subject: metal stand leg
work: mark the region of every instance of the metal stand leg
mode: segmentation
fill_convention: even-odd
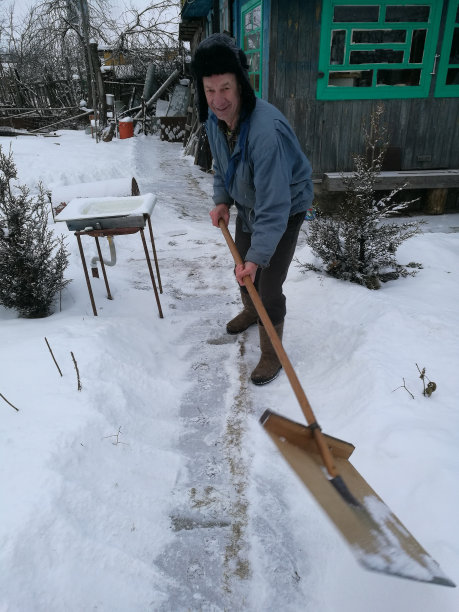
[[[77,233],[75,233],[77,240],[79,248],[81,258],[84,270],[87,285],[93,311],[94,316],[97,316],[97,312],[94,299],[92,290],[89,278],[87,267],[82,246],[80,235]]]
[[[157,256],[153,234],[150,216],[147,217],[147,218],[149,229],[152,246],[155,264],[158,281],[159,289],[161,294],[163,294],[160,274],[158,261]]]
[[[107,292],[107,297],[110,301],[113,299],[111,295],[107,277],[105,267],[101,250],[99,240],[97,236],[95,236],[95,239],[99,258],[105,283],[106,288]]]
[[[158,308],[160,318],[163,318],[163,315],[161,306],[157,289],[156,284],[153,273],[150,256],[149,255],[147,246],[143,229],[140,228],[141,237],[149,270],[152,283],[153,287]]]

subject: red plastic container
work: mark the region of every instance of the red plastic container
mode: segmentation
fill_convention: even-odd
[[[129,138],[133,137],[134,133],[134,124],[132,119],[128,119],[130,120],[120,120],[119,123],[119,138],[122,139]]]

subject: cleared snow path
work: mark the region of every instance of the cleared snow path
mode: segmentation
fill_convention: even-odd
[[[246,493],[249,468],[243,454],[243,440],[247,427],[246,420],[250,404],[247,392],[247,372],[241,371],[240,379],[235,380],[226,364],[237,359],[242,349],[241,340],[227,335],[224,330],[225,320],[235,307],[230,306],[238,295],[231,274],[231,262],[221,236],[209,223],[208,236],[196,235],[193,222],[207,217],[210,206],[209,194],[202,190],[199,179],[208,187],[209,179],[196,168],[189,167],[189,160],[162,158],[160,163],[164,184],[149,184],[147,175],[149,164],[155,163],[153,150],[148,155],[138,139],[137,166],[143,191],[151,189],[168,202],[168,214],[176,217],[178,229],[172,232],[165,247],[158,253],[167,283],[165,290],[169,318],[190,319],[184,335],[171,350],[185,350],[184,358],[190,364],[186,377],[191,386],[180,402],[181,436],[177,443],[180,453],[186,460],[186,468],[180,474],[173,493],[176,504],[170,518],[175,537],[157,560],[158,565],[171,579],[167,600],[161,609],[236,609],[244,606],[250,572],[246,531],[248,520],[248,505]],[[184,165],[186,170],[174,173],[175,165]]]
[[[177,229],[162,237],[158,255],[165,284],[168,318],[191,319],[184,335],[171,350],[183,351],[189,367],[186,377],[191,386],[180,402],[181,435],[176,448],[186,460],[186,468],[181,471],[172,494],[176,501],[170,518],[175,537],[155,562],[170,579],[167,598],[161,610],[297,609],[313,603],[311,594],[305,599],[306,581],[302,580],[295,559],[295,536],[288,518],[289,503],[283,499],[284,465],[280,467],[278,480],[273,479],[268,491],[262,480],[264,470],[268,469],[271,479],[273,470],[271,465],[262,466],[258,480],[252,472],[254,445],[260,445],[252,436],[265,436],[257,422],[264,409],[265,393],[259,409],[254,409],[253,402],[260,390],[250,387],[249,375],[258,358],[258,333],[255,327],[236,338],[225,333],[225,323],[239,308],[238,290],[232,276],[232,258],[221,233],[209,223],[205,236],[199,222],[206,221],[212,202],[210,198],[211,179],[177,153],[177,158],[157,157],[157,150],[148,147],[148,140],[136,139],[136,170],[142,192],[153,190],[167,205],[167,214],[176,218]],[[161,181],[155,183],[148,179],[149,169],[159,163]],[[260,549],[253,550],[253,542],[259,543]]]

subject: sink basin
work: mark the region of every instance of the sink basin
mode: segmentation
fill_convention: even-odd
[[[113,217],[140,216],[146,214],[150,216],[156,203],[156,195],[149,193],[136,196],[116,197],[78,198],[72,199],[62,211],[55,218],[56,221],[67,221],[83,219],[101,219]]]

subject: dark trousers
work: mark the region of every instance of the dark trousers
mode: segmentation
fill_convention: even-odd
[[[290,217],[285,231],[280,240],[267,268],[258,268],[255,279],[255,286],[271,320],[275,326],[284,320],[286,313],[286,299],[281,288],[287,276],[288,270],[294,254],[300,229],[306,214],[302,212]],[[235,243],[243,261],[251,245],[251,233],[242,231],[242,223],[238,216],[236,220]],[[248,293],[246,287],[241,287],[241,291]]]

